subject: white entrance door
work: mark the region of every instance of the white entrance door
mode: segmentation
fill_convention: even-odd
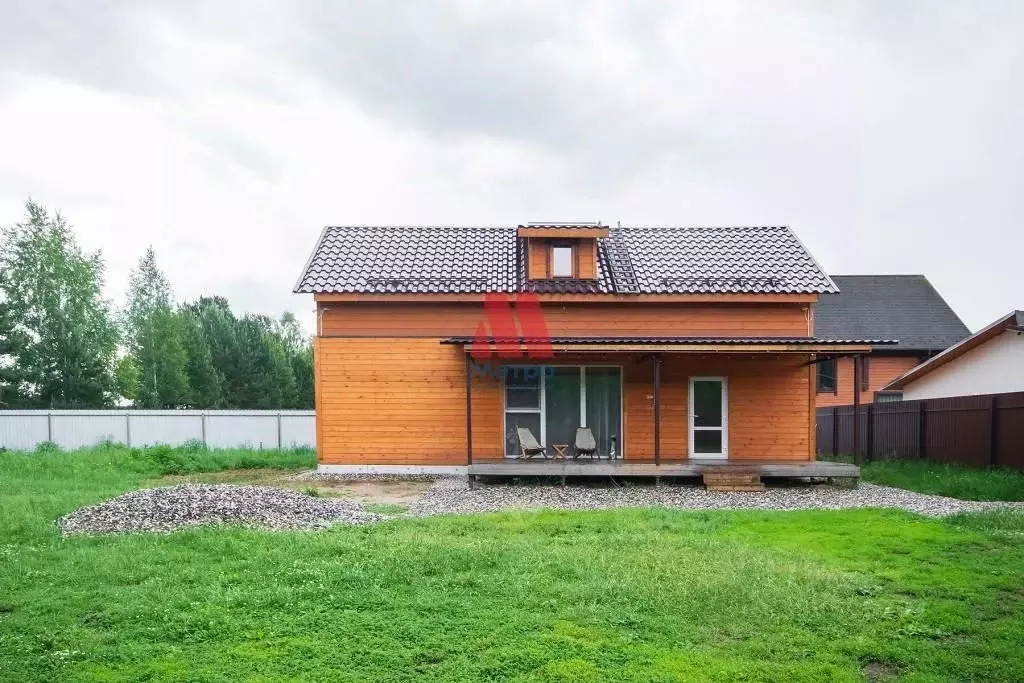
[[[689,457],[695,459],[728,459],[728,415],[727,382],[725,377],[691,377],[689,385]]]

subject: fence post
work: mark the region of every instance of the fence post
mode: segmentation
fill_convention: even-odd
[[[863,462],[860,444],[860,392],[857,383],[857,379],[860,375],[861,371],[861,359],[860,354],[855,354],[853,358],[854,379],[853,394],[853,454],[855,464],[859,465]]]
[[[203,410],[201,413],[201,439],[205,447],[208,447],[207,438],[207,411]]]
[[[129,411],[125,411],[125,416],[126,440],[126,444],[129,448],[132,446],[131,429],[131,423],[130,419],[131,415]]]
[[[835,405],[832,409],[832,447],[831,454],[834,458],[838,453],[838,442],[839,420],[839,409]]]
[[[918,435],[918,459],[926,459],[926,441],[927,433],[926,422],[927,408],[926,400],[922,399],[919,404]]]
[[[873,403],[868,403],[866,407],[867,433],[866,438],[866,444],[865,461],[869,462],[873,459],[874,439],[874,425],[875,413]]]
[[[989,466],[996,466],[998,458],[998,395],[993,395],[990,402],[990,428],[989,451]]]
[[[282,449],[282,414],[279,410],[276,417],[277,439],[277,449],[280,450]]]
[[[53,444],[53,421],[52,408],[47,410],[47,441]]]

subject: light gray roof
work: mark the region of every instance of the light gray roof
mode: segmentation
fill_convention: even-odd
[[[834,275],[833,280],[841,290],[839,294],[822,296],[814,306],[814,331],[817,336],[833,338],[868,338],[897,339],[899,343],[886,349],[933,352],[942,350],[970,336],[969,330],[924,275]]]
[[[631,293],[824,293],[838,290],[788,227],[612,227],[608,238],[599,239],[598,281],[554,281],[543,283],[526,280],[522,239],[516,236],[516,227],[396,226],[326,227],[295,287],[296,292],[337,293],[460,293],[513,292],[527,290],[618,293],[610,273],[609,258],[617,258],[614,243],[627,255],[639,286]]]

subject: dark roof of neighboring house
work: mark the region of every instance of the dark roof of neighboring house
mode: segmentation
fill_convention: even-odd
[[[911,369],[881,389],[884,390],[897,390],[904,389],[905,385],[959,357],[965,353],[1008,331],[1015,331],[1019,333],[1024,333],[1024,311],[1015,310],[992,323],[981,330]]]
[[[517,227],[395,226],[326,227],[293,291],[309,293],[471,293],[533,291],[560,292],[668,294],[711,293],[821,293],[837,291],[834,284],[788,227],[632,227],[610,228],[609,238],[598,238],[598,278],[594,281],[546,281],[526,280],[524,239],[516,236]],[[636,287],[629,287],[612,274],[624,265],[635,273]]]
[[[923,275],[833,275],[833,279],[841,293],[822,296],[814,306],[814,331],[817,336],[832,338],[870,338],[897,339],[899,343],[885,348],[910,351],[935,352],[945,349],[970,335],[970,331]]]

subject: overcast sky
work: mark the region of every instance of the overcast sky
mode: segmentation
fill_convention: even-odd
[[[526,2],[392,2],[282,1],[0,0],[0,225],[17,222],[28,196],[67,215],[85,248],[104,250],[108,295],[121,304],[129,270],[150,243],[181,299],[216,293],[227,297],[236,309],[274,314],[291,309],[310,322],[311,298],[289,293],[324,224],[515,224],[532,220],[597,220],[630,224],[790,224],[829,273],[925,273],[973,330],[1024,303],[1020,266],[1024,237],[1024,2],[837,1],[805,2]]]

